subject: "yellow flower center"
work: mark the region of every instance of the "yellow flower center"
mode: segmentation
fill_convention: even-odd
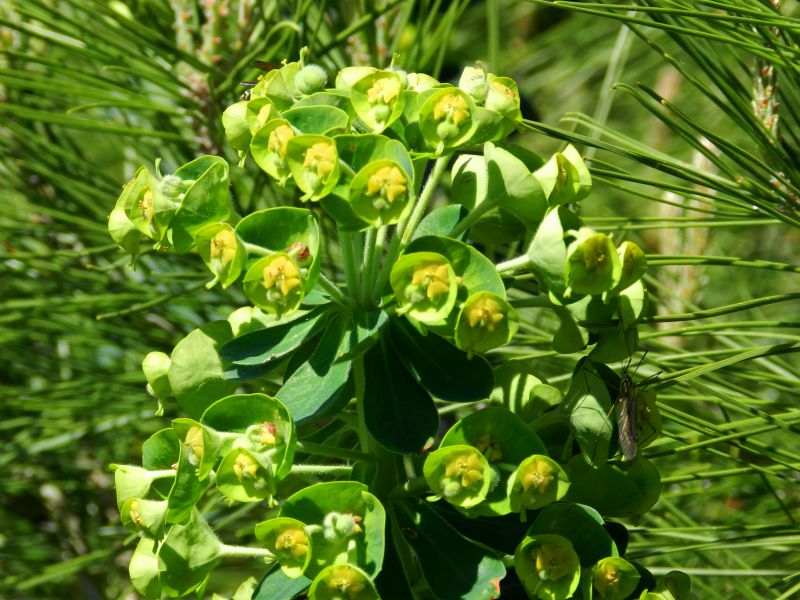
[[[314,169],[318,177],[324,178],[333,171],[336,161],[336,154],[334,144],[324,142],[320,142],[312,145],[306,152],[304,160],[303,167],[307,169]]]
[[[595,587],[599,593],[601,597],[604,597],[610,592],[614,593],[619,591],[621,576],[620,571],[612,564],[606,562],[595,575],[593,582]]]
[[[467,315],[469,324],[471,328],[480,327],[484,328],[491,333],[494,329],[496,324],[505,319],[500,306],[493,298],[482,298],[474,303],[469,309]]]
[[[279,256],[264,267],[262,272],[263,278],[263,284],[266,289],[271,289],[277,286],[284,297],[289,295],[294,289],[301,285],[301,280],[299,270],[292,260],[288,257],[284,256]]]
[[[235,233],[227,229],[222,229],[211,239],[210,258],[219,260],[224,267],[228,264],[235,258],[238,245]]]
[[[425,287],[427,298],[433,300],[442,294],[448,294],[450,287],[450,279],[448,265],[440,263],[428,263],[420,266],[415,269],[412,276],[412,285]]]
[[[357,571],[346,565],[342,565],[333,568],[325,580],[325,584],[330,590],[344,594],[351,599],[356,598],[361,591],[366,587],[361,575]]]
[[[275,446],[278,440],[277,431],[277,426],[271,422],[263,422],[260,426],[260,433],[259,440],[262,445],[267,446]]]
[[[512,89],[505,85],[497,81],[494,81],[490,84],[493,90],[505,96],[512,101],[516,102],[516,94]]]
[[[387,104],[398,97],[401,87],[401,82],[395,77],[384,77],[375,80],[367,93],[370,104],[374,104],[380,101]]]
[[[245,479],[255,480],[257,477],[259,468],[259,464],[247,454],[240,453],[234,461],[233,470],[238,480],[241,482]]]
[[[185,444],[188,445],[195,460],[199,462],[202,459],[204,451],[204,446],[203,431],[202,427],[196,426],[191,426],[187,433],[184,440]]]
[[[285,554],[290,554],[295,560],[303,560],[308,553],[308,538],[306,533],[301,527],[289,527],[280,532],[276,539],[275,546],[276,550],[281,551]]]
[[[139,511],[139,505],[138,501],[134,500],[131,504],[129,514],[131,520],[135,525],[140,526],[143,524],[143,519]]]
[[[288,141],[294,136],[294,132],[290,125],[283,124],[278,126],[270,133],[267,147],[269,151],[277,152],[277,153],[282,159],[285,158],[286,150]]]
[[[567,575],[570,571],[571,548],[567,541],[563,542],[553,542],[544,544],[535,549],[532,554],[535,561],[536,569],[541,580],[546,580],[555,581]]]
[[[503,455],[498,442],[492,439],[488,433],[485,433],[478,437],[475,446],[485,457],[487,454],[487,450],[489,450],[487,458],[491,463],[500,460],[503,456]]]
[[[138,207],[142,216],[148,223],[152,221],[154,215],[153,204],[153,192],[148,188],[144,192],[138,203]]]
[[[470,117],[469,107],[465,99],[461,95],[455,94],[450,94],[445,96],[434,106],[433,115],[434,119],[438,121],[444,119],[452,121],[455,125],[459,125]]]
[[[473,452],[459,454],[452,458],[445,470],[445,477],[452,479],[458,479],[462,487],[472,488],[483,481],[484,477],[483,470],[478,453]]]
[[[552,469],[545,461],[536,461],[528,467],[522,476],[521,481],[522,488],[526,492],[533,488],[537,489],[539,493],[543,493],[554,478]]]
[[[398,167],[394,166],[386,166],[377,170],[368,178],[366,195],[373,196],[379,193],[390,205],[398,197],[406,192],[406,179]]]

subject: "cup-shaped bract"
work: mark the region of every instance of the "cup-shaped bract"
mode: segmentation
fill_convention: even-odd
[[[216,486],[223,495],[232,500],[242,502],[255,502],[271,498],[275,493],[275,479],[273,463],[265,453],[254,453],[245,448],[237,447],[229,451],[223,458],[217,470]]]
[[[131,557],[128,570],[132,585],[145,599],[161,599],[161,586],[159,582],[159,562],[155,553],[158,548],[158,542],[152,538],[142,537],[136,547]]]
[[[222,436],[212,428],[188,418],[180,418],[172,420],[172,426],[178,438],[186,448],[186,455],[189,463],[197,469],[198,478],[202,480],[207,477],[218,460],[224,443]]]
[[[568,248],[567,253],[568,257],[565,266],[565,280],[567,288],[564,294],[567,298],[572,294],[580,294],[597,295],[615,288],[620,281],[621,265],[619,256],[613,243],[609,237],[602,233],[591,233],[587,235],[580,235]]]
[[[624,290],[643,277],[647,268],[647,259],[645,254],[638,245],[633,242],[625,241],[616,249],[621,263],[621,273],[618,288]]]
[[[514,555],[514,564],[520,580],[530,596],[542,600],[565,600],[573,595],[580,582],[580,565],[579,558],[569,540],[557,534],[538,534],[533,536],[526,536],[518,546]]]
[[[408,89],[415,92],[420,93],[440,85],[440,82],[430,75],[423,73],[417,73],[413,72],[411,73],[407,73],[406,80],[406,84]]]
[[[390,276],[390,283],[398,302],[400,312],[426,324],[438,324],[443,322],[455,305],[458,285],[457,278],[451,264],[443,255],[432,252],[413,252],[400,257],[393,267]]]
[[[142,362],[142,369],[146,379],[148,387],[157,398],[162,399],[167,398],[173,394],[168,375],[171,364],[171,359],[166,353],[155,351],[147,354]]]
[[[512,79],[507,77],[495,76],[490,74],[488,77],[488,86],[487,95],[485,101],[485,108],[499,113],[509,120],[516,121],[521,120],[521,116],[519,92],[516,82]]]
[[[360,170],[353,179],[350,188],[350,200],[353,210],[357,216],[375,227],[397,223],[407,214],[411,207],[412,186],[407,174],[401,166],[392,160],[377,160],[370,163]]]
[[[490,292],[482,291],[471,295],[462,306],[456,323],[455,338],[456,344],[460,349],[473,353],[480,353],[506,344],[515,334],[518,328],[518,315],[515,309],[503,298]]]
[[[322,570],[312,582],[309,592],[309,600],[379,600],[379,596],[372,581],[360,568],[350,564],[338,564],[329,566]]]
[[[511,508],[515,512],[540,508],[563,498],[569,489],[569,480],[567,474],[555,461],[544,455],[533,455],[523,460],[510,477],[508,483],[508,492]]]
[[[274,118],[256,131],[250,144],[250,150],[256,164],[282,186],[291,176],[292,172],[287,161],[287,149],[289,141],[297,135],[288,121],[278,118]]]
[[[156,225],[155,216],[159,183],[157,179],[144,165],[136,171],[133,177],[125,186],[117,202],[117,207],[122,206],[127,217],[139,233],[151,239],[157,239],[159,234]],[[117,243],[125,241],[123,236]],[[119,222],[119,216],[115,219]]]
[[[150,500],[139,498],[129,498],[123,505],[120,512],[121,521],[128,530],[134,533],[142,533],[147,537],[160,540],[163,536],[168,504],[167,500]]]
[[[236,437],[224,446],[223,453],[234,447],[245,447],[256,454],[268,453],[275,468],[276,477],[281,478],[289,473],[294,455],[296,440],[295,427],[287,408],[276,399],[267,395],[266,394],[235,394],[221,399],[209,406],[201,417],[201,422],[221,431],[232,433],[240,433],[242,437]]]
[[[229,223],[219,223],[206,226],[198,231],[196,237],[197,250],[204,262],[215,277],[208,287],[219,281],[224,289],[236,281],[244,268],[247,258],[247,254],[241,241],[238,237],[234,228]]]
[[[271,552],[275,555],[279,562],[282,571],[290,578],[296,578],[302,575],[308,566],[312,554],[311,539],[305,529],[305,524],[296,519],[285,517],[278,517],[257,524],[255,528],[256,538]]]
[[[493,472],[487,460],[479,450],[472,446],[458,444],[439,448],[427,457],[423,469],[424,477],[434,493],[453,505],[465,508],[477,505],[485,500],[492,484]]]
[[[244,100],[235,103],[227,107],[222,114],[222,124],[227,138],[232,147],[240,152],[245,152],[250,144],[251,138],[251,133],[249,125],[247,121],[247,111],[248,101]]]
[[[351,87],[351,102],[359,118],[376,133],[382,132],[398,118],[403,114],[403,104],[401,92],[403,88],[402,78],[396,72],[388,70],[381,70],[372,72],[359,80]]]
[[[370,66],[350,66],[342,69],[338,72],[335,81],[335,88],[341,90],[350,90],[355,84],[368,75],[377,71],[377,68]]]
[[[419,121],[422,134],[429,145],[435,148],[435,154],[441,154],[447,149],[456,147],[468,141],[474,132],[475,126],[472,116],[475,109],[475,103],[470,95],[458,88],[450,86],[438,90],[430,95],[420,109]]]
[[[632,564],[619,557],[608,557],[600,560],[592,569],[592,584],[595,594],[604,600],[624,600],[636,589],[641,575]]]
[[[153,475],[147,469],[132,465],[125,465],[111,464],[110,466],[114,471],[115,486],[117,503],[119,509],[121,509],[125,502],[131,498],[141,498],[146,496],[150,489],[153,479]]]
[[[310,134],[303,134],[292,137],[288,142],[286,148],[286,159],[296,184],[305,193],[301,200],[309,200],[316,201],[330,193],[334,188],[339,180],[340,170],[337,148],[335,142],[326,136]]]
[[[300,268],[295,261],[288,253],[279,252],[270,256],[266,256],[253,263],[246,273],[243,281],[245,294],[254,305],[270,313],[280,316],[296,309],[300,304],[304,295],[303,278]]]

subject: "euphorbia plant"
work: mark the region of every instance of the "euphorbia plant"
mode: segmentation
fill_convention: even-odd
[[[591,178],[578,152],[570,146],[546,160],[507,140],[521,120],[516,83],[478,68],[466,68],[458,87],[396,68],[346,67],[327,88],[324,70],[301,60],[267,73],[245,99],[228,108],[222,123],[244,166],[250,156],[284,191],[285,205],[236,216],[230,204],[228,162],[206,155],[165,176],[142,167],[123,191],[108,223],[112,237],[133,256],[147,239],[159,250],[198,253],[213,274],[209,285],[240,285],[251,304],[191,332],[169,355],[153,352],[142,362],[150,390],[162,402],[174,398],[186,414],[144,443],[142,467],[116,466],[118,502],[125,525],[142,536],[131,562],[132,583],[147,598],[203,592],[211,573],[226,557],[255,557],[256,597],[280,600],[304,591],[317,600],[431,597],[442,599],[499,597],[510,566],[531,598],[621,597],[655,588],[651,574],[623,559],[626,535],[603,519],[643,514],[658,499],[658,472],[642,456],[623,462],[616,458],[613,409],[619,377],[602,363],[623,360],[635,350],[636,324],[645,307],[645,256],[632,241],[621,244],[584,227],[572,207],[590,192]],[[513,341],[523,306],[554,311],[562,324],[552,343],[558,353],[584,352],[566,395],[490,351]],[[219,497],[229,504],[257,503],[249,546],[224,545],[211,528],[219,512],[208,513],[201,499]],[[439,409],[454,403],[481,403],[440,438]],[[528,248],[522,256],[496,265],[485,248],[509,243]],[[335,230],[341,259],[325,255],[322,236]],[[657,410],[651,400],[637,415],[643,432]],[[250,597],[255,584],[248,579],[234,597]],[[436,195],[441,183],[449,184],[449,196]]]

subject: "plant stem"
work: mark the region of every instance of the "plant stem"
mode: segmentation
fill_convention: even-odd
[[[345,296],[335,283],[322,273],[320,271],[318,278],[320,284],[330,296],[333,301],[345,306],[351,306],[351,300]]]
[[[366,453],[328,445],[309,442],[297,441],[296,448],[298,452],[315,455],[319,455],[345,459],[349,460],[360,461],[374,462],[375,458],[371,455]]]
[[[450,159],[450,154],[437,159],[430,175],[425,182],[414,208],[409,218],[398,223],[384,263],[372,291],[372,297],[377,298],[385,285],[393,266],[403,249],[410,241],[426,210]]]
[[[256,548],[241,546],[222,544],[220,550],[220,554],[225,557],[258,558],[262,558],[272,563],[278,559],[270,551],[264,548]]]
[[[349,465],[313,465],[297,464],[292,466],[291,471],[292,474],[308,474],[331,475],[350,475],[353,467]]]
[[[348,296],[353,299],[357,298],[356,266],[354,261],[354,257],[352,249],[352,234],[341,230],[338,230],[338,236],[340,248],[342,254],[342,258],[346,281]]]
[[[360,298],[362,306],[368,306],[371,299],[371,290],[370,267],[374,260],[374,253],[376,244],[377,232],[376,228],[371,227],[366,231],[364,246],[363,250],[361,275],[362,279],[361,284],[361,293]]]
[[[369,302],[372,307],[378,305],[379,297],[374,292],[374,288],[376,281],[376,271],[379,267],[381,263],[381,258],[383,254],[385,241],[388,230],[388,226],[383,225],[378,229],[372,255],[369,257],[367,281],[369,284]]]
[[[496,271],[499,273],[510,271],[525,269],[531,266],[532,262],[529,256],[526,254],[503,262],[496,265]]]

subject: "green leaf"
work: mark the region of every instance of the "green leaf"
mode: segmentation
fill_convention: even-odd
[[[176,525],[171,528],[158,552],[159,567],[161,571],[159,581],[168,596],[184,596],[202,587],[221,558],[221,544],[207,523],[198,512],[194,511],[186,525]]]
[[[160,430],[154,434],[143,443],[142,450],[142,464],[145,469],[152,470],[156,470],[169,469],[178,462],[180,453],[180,442],[172,427]]]
[[[314,577],[327,566],[345,559],[352,564],[356,564],[373,578],[381,569],[384,551],[385,521],[385,511],[379,500],[369,492],[364,484],[352,481],[338,481],[314,484],[299,491],[289,497],[281,507],[280,516],[293,518],[307,525],[321,526],[311,531],[313,551],[310,564],[304,575]],[[340,518],[347,522],[347,515],[361,518],[357,528],[346,531],[337,523]],[[356,550],[347,551],[352,541]]]
[[[433,401],[428,393],[404,367],[399,357],[384,335],[364,356],[365,385],[364,394],[364,417],[369,431],[381,445],[395,452],[401,453],[420,452],[437,431],[439,417]]]
[[[487,166],[487,196],[486,201],[509,211],[523,221],[528,228],[533,228],[543,219],[548,207],[544,192],[536,177],[530,172],[525,163],[510,152],[489,142],[484,145],[484,154]]]
[[[319,308],[310,312],[299,315],[293,319],[279,321],[269,327],[246,333],[224,344],[220,350],[220,357],[235,364],[248,365],[255,365],[273,363],[277,364],[280,360],[314,337],[324,326],[328,322],[329,312],[323,308]]]
[[[662,487],[660,474],[657,468],[645,458],[639,456],[631,463],[627,463],[622,467],[618,465],[607,465],[597,469],[590,469],[573,458],[568,465],[568,472],[577,484],[567,497],[573,501],[592,506],[604,515],[620,517],[636,517],[644,514],[652,508],[659,499]]]
[[[344,315],[335,315],[328,323],[317,346],[307,360],[287,378],[276,396],[289,410],[293,420],[298,423],[327,412],[341,408],[341,404],[350,398],[342,396],[350,375],[351,365],[350,361],[340,359],[349,351],[348,318]]]
[[[404,539],[417,556],[418,562],[428,584],[436,597],[441,599],[486,600],[499,597],[501,581],[507,572],[502,562],[494,553],[462,536],[427,503],[411,496],[393,502],[393,512]]]
[[[211,479],[207,478],[201,481],[198,476],[197,467],[190,448],[182,442],[177,470],[168,498],[168,509],[165,521],[170,524],[183,524],[189,519],[198,501],[211,485]]]
[[[311,580],[303,576],[296,578],[290,578],[279,568],[275,568],[262,579],[252,596],[252,600],[291,600],[307,589],[311,585]]]
[[[161,586],[159,582],[159,563],[155,552],[158,547],[158,540],[142,537],[137,544],[130,561],[128,570],[131,582],[137,591],[149,600],[155,600],[161,597]]]
[[[564,277],[565,266],[567,262],[567,246],[565,241],[566,231],[580,228],[580,222],[575,214],[563,207],[559,207],[547,213],[537,230],[527,252],[533,264],[537,276],[547,287],[552,294],[561,297],[566,289],[566,283]]]
[[[169,374],[169,382],[180,406],[191,417],[198,418],[210,404],[234,391],[238,384],[225,379],[224,374],[226,366],[218,354],[220,347],[231,339],[232,335],[230,324],[226,321],[212,321],[193,331],[181,340],[175,347],[172,353]]]
[[[482,357],[474,355],[470,358],[467,353],[459,349],[443,338],[432,333],[423,336],[412,326],[403,319],[392,319],[390,329],[392,345],[405,366],[422,386],[435,397],[452,402],[471,402],[488,398],[493,386],[493,374],[489,363]]]
[[[347,353],[339,359],[342,360],[351,360],[362,355],[377,342],[382,333],[384,328],[389,322],[388,314],[383,310],[378,309],[374,310],[365,310],[357,307],[353,312],[352,317],[352,326],[349,332],[349,344]]]
[[[281,116],[302,134],[336,135],[345,131],[348,127],[349,117],[346,112],[333,106],[318,105],[316,106],[300,106],[282,112]]]
[[[415,231],[413,236],[412,241],[422,237],[433,236],[447,236],[459,222],[467,213],[466,209],[460,204],[450,204],[435,209],[429,213],[424,217]]]
[[[607,388],[591,361],[585,358],[578,362],[573,372],[569,389],[560,407],[560,411],[567,416],[569,422],[584,455],[591,464],[597,466],[605,463],[608,458],[613,430],[611,417],[612,401]]]
[[[546,506],[538,514],[527,535],[545,534],[554,533],[569,539],[578,555],[582,567],[590,567],[602,558],[619,555],[612,539],[603,527],[603,520],[599,513],[590,507],[568,502],[561,502]]]

